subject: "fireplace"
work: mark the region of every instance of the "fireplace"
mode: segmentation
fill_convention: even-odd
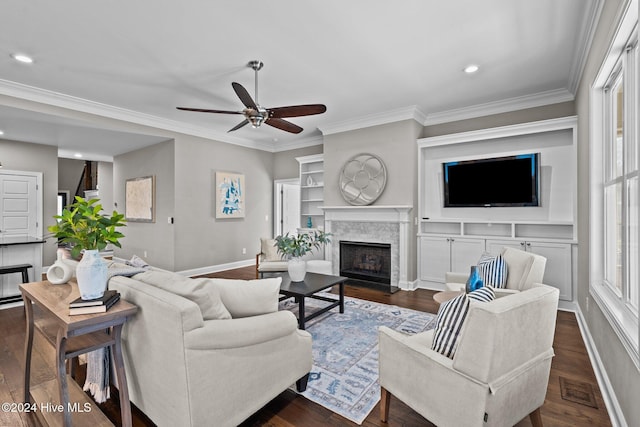
[[[379,284],[377,287],[393,292],[398,289],[413,289],[413,281],[409,281],[409,258],[411,242],[411,226],[412,218],[410,214],[413,206],[388,205],[390,206],[369,205],[371,206],[323,206],[322,209],[325,213],[325,231],[332,234],[332,243],[327,244],[325,252],[327,261],[331,261],[334,275],[340,274],[340,241],[365,242],[378,242],[390,245],[390,284]],[[369,284],[376,282],[365,282]]]
[[[391,284],[391,244],[382,243],[344,241],[340,240],[340,275],[361,281],[389,285]]]

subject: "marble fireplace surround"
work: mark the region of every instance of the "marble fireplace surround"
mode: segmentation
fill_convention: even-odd
[[[409,264],[409,235],[412,206],[406,205],[384,206],[372,205],[374,206],[325,206],[321,207],[325,215],[325,231],[331,233],[331,243],[326,246],[325,256],[332,264],[333,274],[338,275],[340,258],[339,251],[339,241],[344,240],[363,242],[386,243],[391,245],[391,286],[409,290],[411,284],[407,281]]]

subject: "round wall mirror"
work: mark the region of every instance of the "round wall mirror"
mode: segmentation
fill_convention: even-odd
[[[340,190],[343,197],[350,205],[368,205],[374,202],[382,193],[386,184],[386,167],[380,158],[371,154],[358,154],[347,161],[341,171],[339,181]]]

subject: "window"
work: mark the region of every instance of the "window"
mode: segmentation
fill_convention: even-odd
[[[591,280],[590,293],[618,334],[636,364],[640,368],[639,292],[640,234],[639,224],[640,220],[640,197],[638,148],[639,110],[638,40],[637,31],[638,14],[637,1],[631,1],[608,53],[591,90],[591,121],[592,125],[590,137],[591,149],[591,200],[590,266]]]

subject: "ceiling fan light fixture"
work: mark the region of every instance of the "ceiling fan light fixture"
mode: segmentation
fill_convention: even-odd
[[[263,115],[259,114],[248,117],[249,122],[253,128],[258,128],[265,121],[265,117]]]

